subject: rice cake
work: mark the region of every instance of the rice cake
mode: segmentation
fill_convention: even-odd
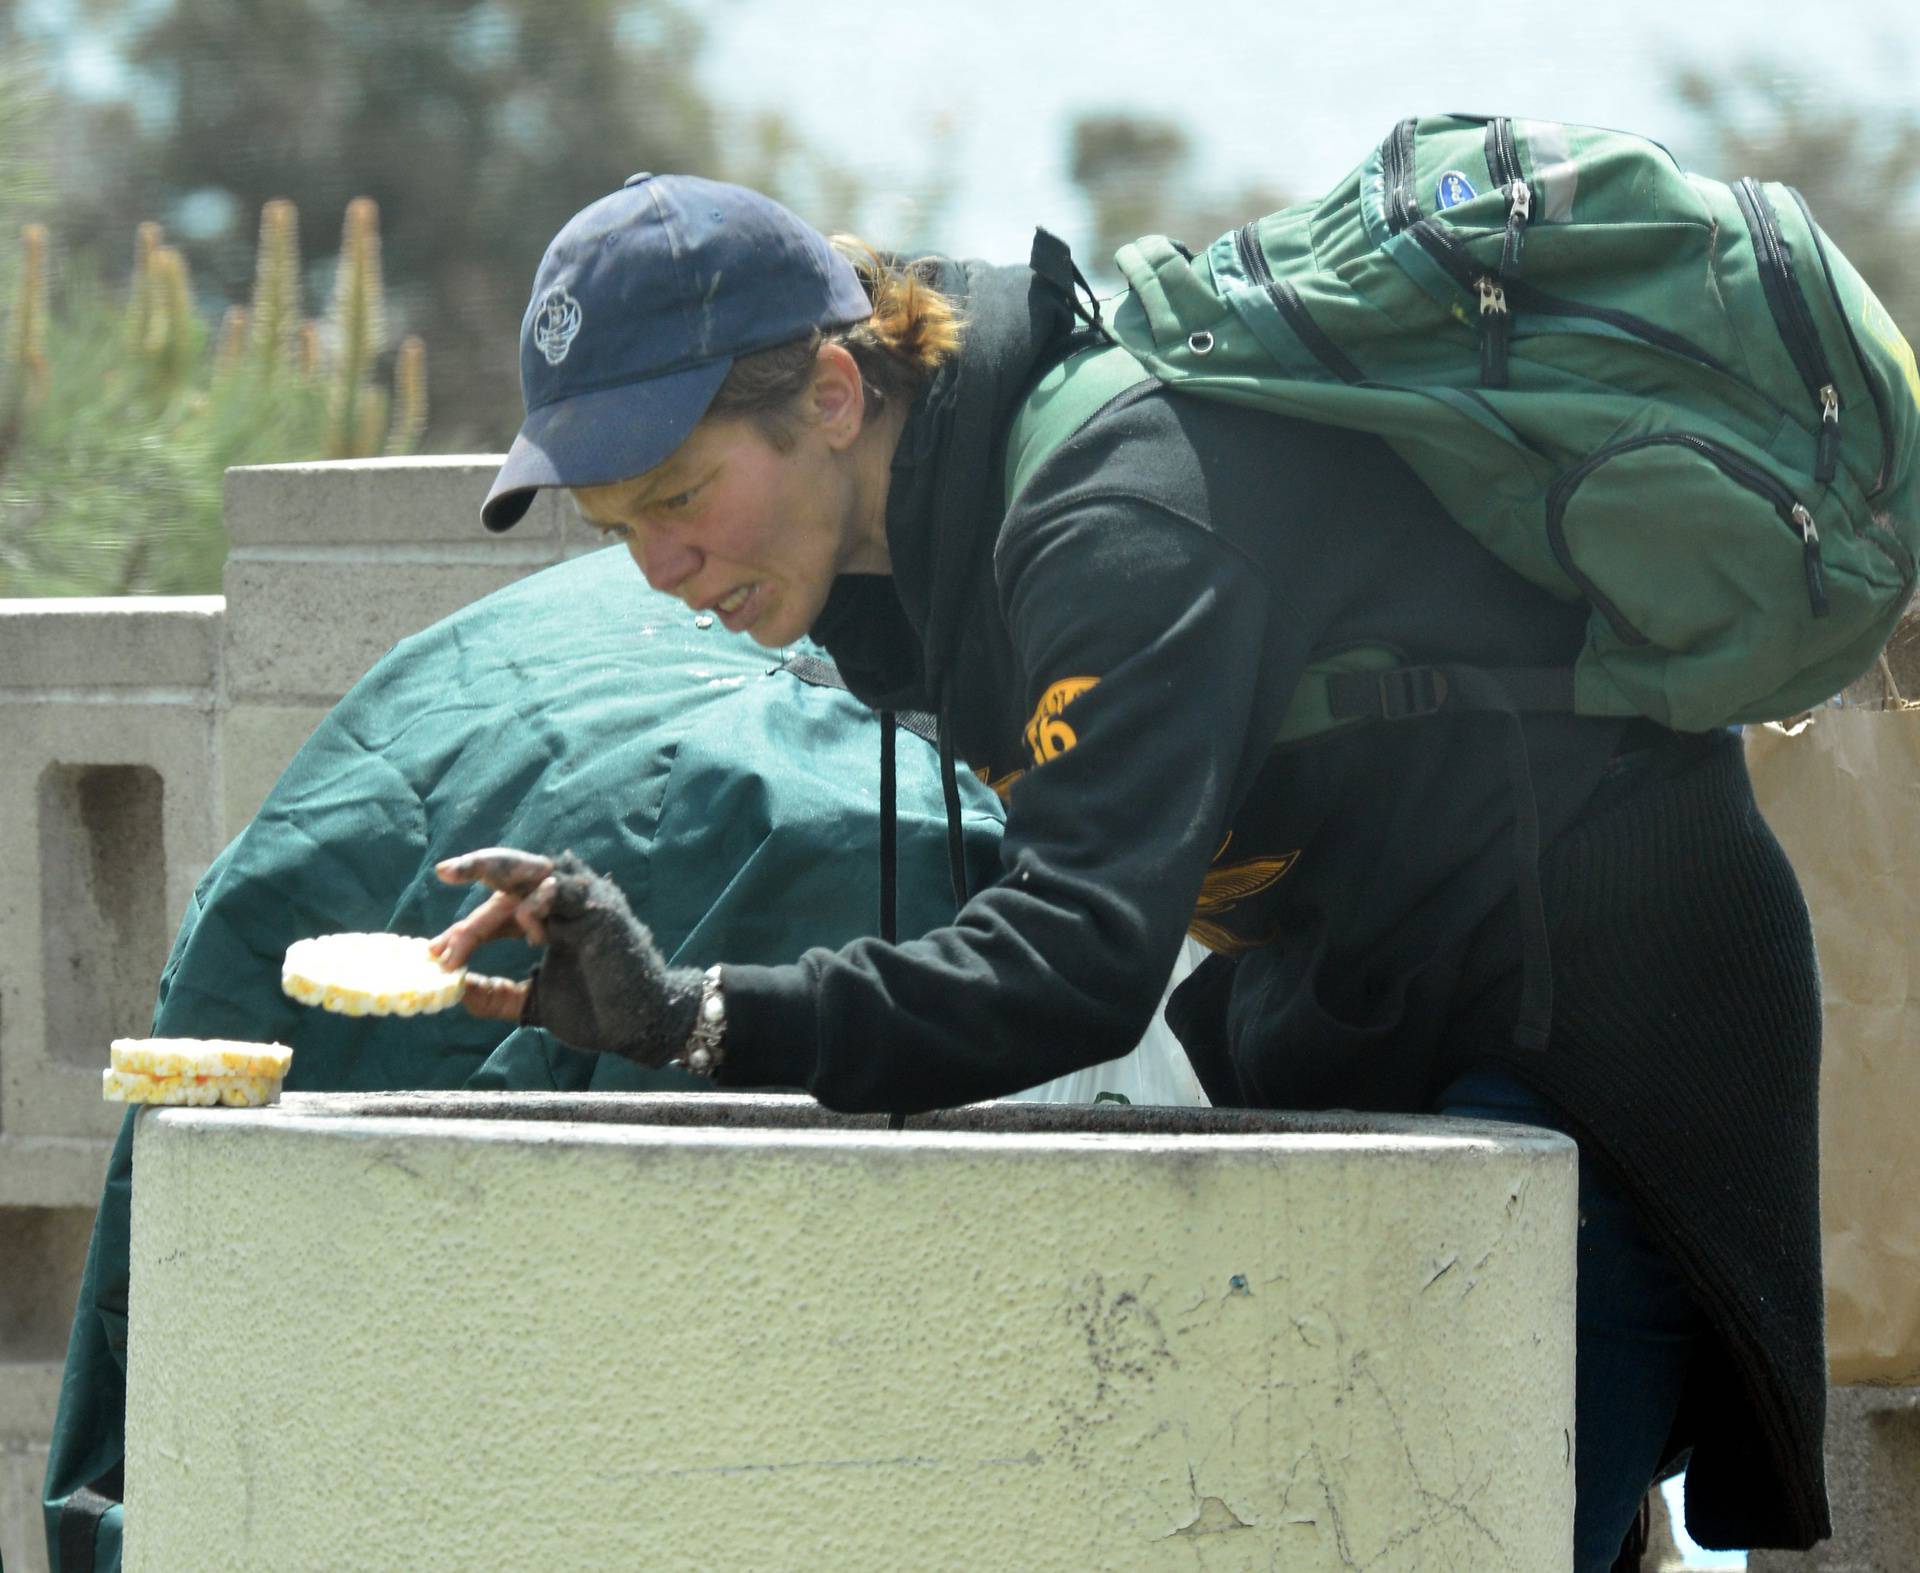
[[[235,1075],[283,1079],[290,1065],[292,1049],[280,1044],[192,1038],[125,1038],[112,1040],[109,1062],[114,1070],[161,1078]]]
[[[135,1104],[203,1106],[258,1107],[278,1102],[282,1085],[280,1077],[241,1074],[159,1077],[110,1068],[103,1070],[103,1096],[106,1101]]]
[[[282,989],[295,1000],[348,1016],[436,1013],[458,1003],[465,989],[466,968],[446,969],[428,952],[428,939],[384,933],[345,933],[303,939],[288,947],[282,973]]]

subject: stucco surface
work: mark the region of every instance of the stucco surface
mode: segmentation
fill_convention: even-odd
[[[264,1111],[158,1110],[141,1115],[135,1158],[127,1472],[128,1569],[478,1567],[1535,1570],[1566,1565],[1570,1554],[1574,1149],[1548,1134],[1435,1120],[1224,1135],[764,1128],[333,1113],[317,1095]]]

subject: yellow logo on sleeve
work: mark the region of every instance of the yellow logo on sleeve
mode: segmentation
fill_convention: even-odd
[[[1097,677],[1072,677],[1057,681],[1046,689],[1025,729],[1025,738],[1036,766],[1070,750],[1077,744],[1077,736],[1071,725],[1063,719],[1063,713],[1074,700],[1099,682]]]

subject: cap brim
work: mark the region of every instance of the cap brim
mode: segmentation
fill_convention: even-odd
[[[734,362],[729,356],[654,378],[559,400],[529,413],[480,510],[483,525],[496,532],[508,530],[524,516],[540,488],[604,485],[642,474],[660,464],[681,445],[705,412]]]

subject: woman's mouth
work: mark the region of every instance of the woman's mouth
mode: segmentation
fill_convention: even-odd
[[[760,594],[761,586],[757,581],[739,587],[715,603],[714,607],[725,627],[731,632],[738,633],[745,631],[758,616],[763,608],[764,597]]]

